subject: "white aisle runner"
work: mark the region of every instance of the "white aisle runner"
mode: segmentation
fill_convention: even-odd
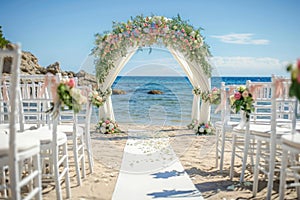
[[[184,170],[178,158],[169,143],[169,138],[129,137],[125,146],[121,168],[113,195],[112,200],[142,200],[155,199],[160,200],[164,199],[189,200],[202,200],[203,198],[201,194],[194,185],[187,174]]]

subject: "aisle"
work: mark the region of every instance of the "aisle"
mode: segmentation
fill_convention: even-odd
[[[151,135],[144,132],[144,138],[141,133],[132,131],[124,149],[124,153],[121,168],[113,195],[112,200],[138,200],[155,199],[159,200],[163,199],[190,200],[199,200],[203,199],[202,195],[196,188],[183,168],[180,162],[169,143],[169,138],[166,137],[162,138]]]

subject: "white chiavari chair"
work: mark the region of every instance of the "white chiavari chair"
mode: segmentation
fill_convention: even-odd
[[[297,194],[298,200],[300,197],[300,160],[299,161],[300,154],[300,133],[294,133],[290,135],[284,135],[281,139],[283,152],[282,154],[282,158],[280,174],[279,198],[279,200],[283,200],[285,196],[285,189],[288,187],[296,187]],[[287,182],[288,178],[292,179],[294,181]]]
[[[81,106],[81,109],[78,114],[68,110],[60,112],[60,122],[58,126],[58,130],[63,132],[67,134],[67,137],[70,145],[69,146],[73,152],[73,158],[76,171],[78,185],[81,185],[81,175],[84,179],[86,177],[85,166],[85,153],[86,151],[89,164],[89,169],[92,174],[93,170],[93,165],[92,150],[90,138],[90,124],[91,110],[91,106],[89,101]],[[91,90],[90,86],[77,86],[75,87],[81,90],[81,94],[87,98]]]
[[[71,198],[70,184],[69,169],[68,157],[67,138],[65,133],[59,131],[57,127],[58,122],[58,118],[53,116],[48,111],[55,100],[53,96],[56,91],[58,76],[42,75],[27,75],[25,76],[21,76],[21,92],[23,117],[25,122],[36,128],[35,130],[27,130],[22,133],[25,136],[33,136],[40,141],[42,160],[41,158],[42,168],[42,183],[47,186],[50,182],[54,182],[55,186],[57,199],[62,199],[62,183],[65,182],[66,198]]]
[[[6,166],[9,174],[9,184],[6,184],[6,179],[2,184],[5,190],[9,189],[8,192],[3,191],[4,198],[9,197],[7,198],[16,200],[23,199],[42,199],[41,173],[40,164],[40,148],[39,141],[31,137],[25,137],[18,133],[17,132],[18,129],[16,125],[19,119],[19,114],[18,109],[20,104],[18,95],[19,85],[19,74],[21,58],[21,49],[19,45],[13,45],[11,50],[4,50],[0,49],[0,77],[1,85],[8,84],[4,86],[9,88],[9,90],[4,89],[1,86],[1,98],[5,97],[7,91],[9,91],[9,99],[5,98],[0,102],[2,106],[2,101],[6,101],[7,105],[9,106],[6,111],[10,113],[7,115],[9,126],[1,126],[0,135],[0,167]],[[13,60],[10,68],[9,82],[3,81],[3,75],[2,75],[4,59],[9,57]],[[27,192],[23,192],[25,187],[27,188]],[[5,109],[0,111],[5,113]],[[7,176],[4,172],[2,176]]]
[[[87,101],[87,103],[83,105],[81,110],[79,114],[78,112],[78,122],[79,126],[83,128],[84,130],[85,146],[85,150],[87,154],[88,159],[89,169],[90,173],[93,173],[93,168],[94,164],[93,159],[93,155],[91,142],[90,131],[90,127],[92,111],[92,105],[90,101]],[[83,95],[87,97],[89,99],[90,92],[92,91],[92,87],[90,85],[88,86],[78,86],[79,89],[81,89]]]
[[[257,143],[255,147],[256,151],[255,165],[254,170],[253,192],[253,196],[256,196],[257,192],[258,184],[258,176],[260,171],[267,176],[268,182],[267,189],[268,187],[266,199],[271,199],[273,187],[273,181],[275,177],[275,172],[279,172],[281,165],[282,154],[281,143],[281,138],[283,135],[287,135],[291,133],[293,120],[295,120],[295,110],[296,102],[294,98],[288,98],[288,91],[290,80],[285,78],[278,77],[272,76],[271,91],[271,103],[269,107],[271,115],[269,121],[264,119],[262,120],[263,122],[256,126],[255,129],[250,128],[250,132],[254,137]],[[268,99],[270,95],[265,98]]]
[[[69,162],[71,165],[71,163],[75,165],[76,176],[77,180],[77,184],[80,186],[82,184],[81,175],[84,179],[86,175],[85,170],[85,160],[84,151],[85,153],[84,144],[84,132],[83,128],[78,125],[78,114],[73,112],[74,111],[66,110],[65,111],[61,111],[59,114],[59,123],[57,127],[60,132],[64,132],[67,136],[69,150],[73,152],[72,159],[73,162]]]
[[[227,152],[232,152],[229,150],[225,151],[226,143],[230,145],[231,145],[232,141],[231,132],[234,126],[238,125],[240,118],[240,116],[232,112],[231,112],[229,100],[230,96],[234,90],[239,86],[235,85],[225,85],[225,82],[221,82],[221,103],[217,109],[217,110],[221,110],[221,121],[217,121],[215,124],[216,132],[216,167],[218,167],[218,162],[220,158],[220,164],[219,168],[221,173],[223,171],[224,159],[224,153]]]

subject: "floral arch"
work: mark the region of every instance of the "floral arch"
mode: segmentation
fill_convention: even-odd
[[[191,116],[192,120],[198,120],[202,122],[208,122],[210,118],[210,107],[209,102],[201,102],[201,91],[210,91],[211,66],[208,61],[208,57],[210,56],[209,47],[205,42],[200,33],[200,29],[196,29],[186,21],[183,21],[179,15],[171,19],[160,16],[153,16],[149,17],[137,16],[127,21],[127,23],[123,22],[119,23],[113,21],[113,31],[100,34],[96,34],[95,46],[91,53],[96,57],[95,64],[99,90],[107,94],[106,101],[100,108],[100,117],[109,118],[114,120],[114,116],[110,90],[113,83],[119,73],[134,54],[138,50],[144,47],[150,47],[155,44],[165,46],[170,52],[183,69],[194,88],[194,96]]]

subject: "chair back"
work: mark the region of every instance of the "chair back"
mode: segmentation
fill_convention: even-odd
[[[50,112],[48,112],[52,105],[53,101],[53,96],[52,91],[54,86],[52,86],[52,79],[57,80],[59,76],[37,75],[22,75],[20,78],[21,82],[20,87],[20,91],[19,91],[22,101],[21,105],[22,109],[20,109],[22,113],[24,122],[27,124],[31,124],[39,128],[42,126],[49,125],[51,124],[51,119]]]
[[[250,121],[257,124],[258,123],[262,123],[262,124],[266,123],[270,123],[271,117],[271,111],[272,87],[272,83],[270,82],[251,82],[249,79],[246,83],[246,85],[252,95],[254,102],[253,107],[254,105],[254,110],[250,115]]]
[[[241,117],[239,113],[234,113],[236,112],[231,109],[230,100],[230,98],[234,93],[240,85],[225,85],[225,84],[223,81],[221,84],[221,104],[225,105],[222,110],[221,113],[221,119],[224,123],[226,125],[230,122],[239,122]]]
[[[4,77],[3,73],[4,69],[4,59],[10,58],[12,61],[10,66],[8,66],[10,72],[9,79],[10,79],[9,84],[9,101],[5,102],[9,105],[10,109],[9,118],[9,165],[10,174],[9,172],[10,177],[12,194],[12,199],[20,199],[20,195],[16,185],[19,183],[18,168],[17,150],[16,139],[16,133],[17,131],[16,124],[18,120],[18,106],[19,102],[18,100],[19,76],[20,72],[21,54],[22,54],[20,45],[12,45],[12,49],[0,49],[0,78],[1,92],[3,95],[3,89],[4,91],[7,83],[2,81]],[[1,106],[5,104],[0,104]]]
[[[283,127],[288,128],[291,130],[295,128],[296,120],[297,107],[298,103],[296,98],[292,97],[293,98],[289,97],[289,89],[291,82],[290,78],[281,77],[272,75],[272,80],[272,102],[271,100],[272,106],[271,127],[272,133],[276,133],[276,127],[280,126]]]
[[[0,124],[8,124],[9,122],[9,114],[11,110],[10,111],[9,96],[10,96],[9,91],[9,80],[8,76],[3,76],[1,80],[0,81],[1,82],[0,85]]]

